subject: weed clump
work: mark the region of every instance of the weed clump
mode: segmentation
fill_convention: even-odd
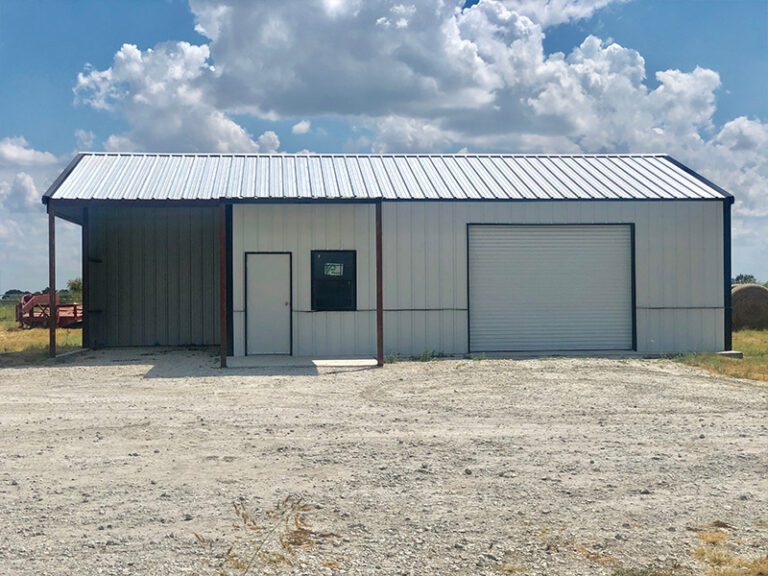
[[[421,354],[417,356],[413,356],[411,359],[415,361],[422,362],[428,362],[439,359],[448,357],[448,355],[442,352],[438,352],[433,350],[425,349]]]
[[[203,562],[208,573],[217,576],[245,576],[261,568],[294,565],[299,552],[313,547],[325,540],[335,538],[335,534],[313,530],[308,521],[308,516],[312,509],[301,497],[290,495],[266,512],[263,519],[258,519],[241,504],[235,502],[234,509],[237,520],[233,525],[233,535],[222,540],[208,538],[196,532],[193,536],[205,553]]]

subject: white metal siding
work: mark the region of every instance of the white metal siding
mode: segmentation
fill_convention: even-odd
[[[333,357],[370,356],[375,354],[375,278],[374,205],[347,204],[335,206],[304,204],[300,205],[234,205],[233,211],[233,314],[235,355],[244,355],[245,308],[244,279],[244,252],[292,252],[292,312],[293,354],[299,356]],[[311,250],[356,250],[357,276],[357,311],[313,311],[311,305]]]
[[[470,351],[630,350],[632,346],[631,228],[627,225],[485,226],[471,225],[469,229]]]
[[[631,201],[589,202],[392,202],[383,205],[385,340],[385,351],[416,355],[427,349],[460,355],[468,351],[466,224],[474,222],[509,224],[556,224],[635,223],[635,241],[637,349],[641,352],[658,353],[722,350],[724,330],[723,297],[723,205],[719,202],[695,201],[635,202]],[[407,312],[422,307],[427,311]]]
[[[384,202],[383,213],[385,352],[408,356],[431,350],[455,355],[468,352],[467,259],[466,223],[535,224],[572,224],[635,223],[635,242],[637,351],[655,353],[722,350],[723,344],[723,203],[707,201],[513,202],[430,202]],[[237,205],[233,206],[234,236],[233,268],[235,354],[243,354],[243,267],[245,251],[293,251],[294,355],[372,355],[375,351],[375,282],[374,209],[373,205],[338,205]],[[310,312],[310,251],[311,249],[357,249],[358,312]]]

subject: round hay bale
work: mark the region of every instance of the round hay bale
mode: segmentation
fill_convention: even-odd
[[[732,287],[732,326],[734,330],[747,329],[768,329],[768,288],[757,284],[743,284]]]

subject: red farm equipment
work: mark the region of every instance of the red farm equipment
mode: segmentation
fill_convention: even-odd
[[[16,320],[22,328],[47,327],[49,322],[50,314],[50,300],[48,294],[28,294],[23,295],[21,300],[16,306]],[[68,327],[76,327],[81,325],[83,308],[81,304],[60,304],[58,293],[56,297],[57,327],[63,328]]]

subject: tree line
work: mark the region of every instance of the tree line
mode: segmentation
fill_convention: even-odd
[[[77,303],[82,302],[82,289],[83,287],[81,278],[76,278],[66,281],[67,288],[59,290],[58,292],[61,303]],[[38,291],[33,291],[17,289],[10,289],[5,292],[0,299],[5,304],[9,303],[14,304],[18,303],[24,294],[30,293],[35,294],[47,294],[50,288],[46,287]]]

